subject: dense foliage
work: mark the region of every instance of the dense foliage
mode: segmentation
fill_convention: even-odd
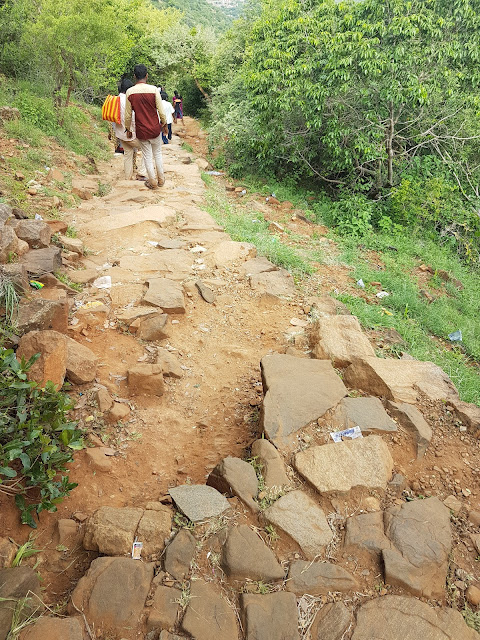
[[[73,405],[66,394],[56,390],[50,381],[43,390],[27,378],[27,372],[37,357],[27,361],[17,361],[13,350],[2,350],[0,354],[0,491],[14,494],[16,504],[20,510],[22,522],[36,528],[36,523],[33,516],[45,510],[55,512],[57,504],[77,485],[69,481],[68,475],[61,473],[72,460],[72,450],[83,448],[81,432],[76,429],[76,423],[69,421],[66,415]]]
[[[252,170],[316,182],[345,203],[354,192],[350,217],[341,206],[338,213],[347,231],[369,231],[382,220],[384,225],[406,225],[419,221],[454,241],[463,255],[478,260],[480,221],[478,214],[480,166],[480,2],[476,0],[369,0],[339,3],[332,0],[262,0],[260,12],[239,23],[223,42],[223,76],[215,90],[213,146],[223,148],[216,161],[238,174]],[[361,210],[360,220],[354,210]]]

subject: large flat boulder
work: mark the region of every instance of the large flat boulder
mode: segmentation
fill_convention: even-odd
[[[152,603],[149,612],[147,624],[147,630],[161,629],[172,630],[175,626],[181,610],[179,603],[182,594],[180,590],[175,588],[159,585],[154,594]]]
[[[200,522],[220,515],[231,507],[224,496],[212,487],[204,485],[182,485],[170,489],[169,493],[179,510],[188,518],[193,522]]]
[[[449,510],[437,497],[405,503],[391,508],[385,512],[385,533],[395,548],[382,550],[385,569],[385,583],[400,586],[415,595],[431,598],[443,598],[445,594],[445,584],[448,567],[448,559],[452,546],[452,539]]]
[[[296,490],[286,494],[263,512],[266,520],[286,533],[298,544],[307,558],[312,559],[319,555],[333,539],[333,533],[329,526],[323,511],[306,493]]]
[[[359,425],[363,433],[389,433],[397,431],[397,425],[390,417],[385,410],[381,401],[375,397],[346,397],[338,405],[332,417],[333,426],[340,430],[348,429]]]
[[[344,368],[351,364],[354,358],[375,357],[374,349],[366,336],[363,332],[356,317],[347,315],[333,315],[319,318],[312,329],[311,338],[314,356],[319,359],[330,359],[335,367]]]
[[[287,590],[292,592],[299,596],[306,594],[315,596],[332,592],[346,592],[358,590],[358,584],[354,577],[347,571],[338,565],[326,562],[308,562],[301,560],[295,560],[290,565],[286,586]]]
[[[90,235],[96,236],[100,233],[107,233],[116,230],[122,229],[145,222],[154,222],[163,228],[174,224],[176,219],[176,214],[174,209],[170,207],[159,205],[152,205],[137,209],[121,212],[112,212],[113,215],[103,217],[88,223],[85,228],[86,232]]]
[[[266,355],[261,359],[262,379],[265,396],[262,409],[261,423],[264,431],[269,440],[280,448],[288,443],[288,437],[311,422],[324,415],[326,411],[334,407],[347,393],[347,389],[329,361],[313,360],[280,354]]]
[[[386,596],[380,598],[376,598],[362,605],[357,614],[357,624],[351,640],[372,640],[376,638],[383,640],[479,640],[479,634],[471,628],[467,626],[461,614],[456,610],[450,608],[440,609],[434,609],[427,604],[414,598],[399,596]]]
[[[167,277],[173,280],[182,280],[192,273],[192,255],[188,252],[184,250],[173,250],[166,250],[144,255],[128,255],[120,258],[119,265],[122,269],[127,269],[135,273],[141,274],[150,273]]]
[[[182,285],[175,281],[165,278],[152,278],[148,280],[148,290],[143,299],[148,304],[159,307],[166,313],[172,314],[179,313],[185,313],[185,300]]]
[[[283,579],[284,571],[271,550],[255,532],[247,525],[241,525],[237,527],[231,527],[228,533],[227,538],[222,550],[222,558],[221,563],[226,575],[233,579],[240,580],[251,579],[249,580],[268,582]]]
[[[90,625],[94,626],[96,633],[106,636],[111,633],[115,637],[133,640],[137,638],[141,617],[154,573],[154,564],[136,561],[130,558],[112,557],[101,557],[93,560],[87,573],[80,580],[72,594],[72,602],[78,609],[84,613]],[[72,614],[77,613],[72,605],[70,609]]]
[[[298,629],[298,618],[296,598],[294,593],[279,592],[262,595],[241,593],[241,613],[246,640],[300,640]]]
[[[410,360],[386,359],[372,357],[355,360],[345,371],[344,380],[350,387],[364,391],[378,397],[384,397],[390,400],[415,404],[419,398],[419,392],[423,393],[432,400],[445,400],[458,398],[458,392],[451,380],[443,370],[433,363]]]
[[[182,623],[182,629],[198,640],[238,640],[237,623],[235,613],[227,601],[216,591],[212,585],[202,580],[191,581],[190,599]]]
[[[296,454],[294,458],[294,465],[297,471],[321,493],[326,493],[335,491],[346,492],[355,487],[363,487],[369,489],[384,489],[391,477],[393,468],[393,460],[387,445],[380,436],[373,435],[365,438],[358,438],[353,440],[312,447]]]

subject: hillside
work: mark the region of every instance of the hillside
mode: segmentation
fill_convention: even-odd
[[[211,3],[206,0],[157,0],[153,3],[161,8],[168,7],[177,9],[183,12],[185,16],[185,21],[191,26],[201,25],[210,26],[217,31],[225,31],[239,14],[243,4],[242,0],[213,0]]]

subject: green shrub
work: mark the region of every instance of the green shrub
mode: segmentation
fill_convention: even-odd
[[[83,448],[82,434],[76,427],[76,423],[68,420],[67,413],[73,406],[68,396],[56,389],[51,381],[42,390],[36,383],[27,379],[27,372],[39,356],[34,356],[27,362],[17,360],[13,350],[5,350],[0,353],[0,491],[15,495],[15,502],[21,513],[21,522],[36,529],[36,523],[33,516],[44,511],[55,511],[59,502],[77,485],[70,482],[68,475],[60,473],[66,470],[66,464],[72,461],[72,451]]]

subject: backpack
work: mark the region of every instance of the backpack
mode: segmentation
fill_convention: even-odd
[[[118,96],[108,95],[105,100],[102,107],[102,119],[114,123],[121,124],[120,113],[120,97]]]

